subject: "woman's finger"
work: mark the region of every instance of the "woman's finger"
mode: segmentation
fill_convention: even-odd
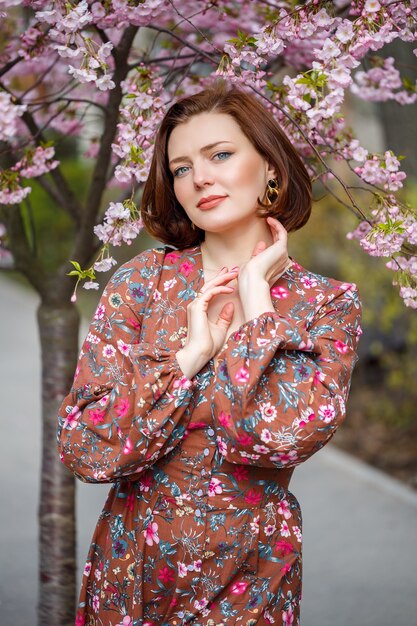
[[[225,272],[214,277],[206,282],[201,288],[200,293],[205,293],[207,290],[212,288],[211,284],[213,283],[213,286],[220,285],[221,283],[228,282],[236,278],[239,268],[233,268],[233,270]]]
[[[231,293],[234,291],[234,287],[232,287],[225,285],[218,285],[220,286],[210,288],[204,291],[201,290],[198,295],[194,302],[207,303],[210,301],[212,297],[221,293]]]
[[[234,312],[234,304],[231,302],[225,304],[222,308],[216,321],[216,325],[225,330],[228,328],[233,318]]]

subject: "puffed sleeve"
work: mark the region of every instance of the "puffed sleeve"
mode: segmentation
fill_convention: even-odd
[[[357,360],[356,347],[361,332],[360,325],[361,309],[355,284],[343,284],[332,296],[324,300],[310,324],[300,324],[276,312],[266,313],[246,323],[230,337],[221,356],[212,399],[219,451],[229,462],[250,464],[258,466],[282,468],[298,465],[320,449],[333,435],[345,416],[345,405],[349,391],[352,371]]]
[[[125,265],[113,276],[103,293],[82,347],[73,385],[60,409],[57,437],[62,462],[83,482],[110,482],[120,479],[135,480],[141,472],[175,447],[182,438],[190,417],[189,406],[193,383],[185,377],[175,357],[175,351],[159,350],[153,343],[139,341],[142,323],[153,324],[147,304],[152,297],[152,285],[155,281],[156,266],[149,262],[149,254],[137,256],[134,265]]]

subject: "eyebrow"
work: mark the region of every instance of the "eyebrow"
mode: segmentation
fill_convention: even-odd
[[[220,144],[224,144],[225,143],[230,144],[233,142],[225,141],[220,141],[209,144],[201,148],[200,152],[206,152],[210,150]],[[177,162],[180,162],[188,159],[189,157],[185,156],[181,156],[173,159],[169,162],[169,166]]]

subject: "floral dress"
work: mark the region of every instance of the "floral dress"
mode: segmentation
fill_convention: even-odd
[[[199,246],[180,251],[162,247],[146,251],[118,269],[104,291],[83,345],[72,389],[64,401],[59,414],[58,444],[62,461],[81,481],[113,483],[96,528],[86,563],[75,625],[80,626],[209,626],[298,625],[300,620],[302,523],[299,502],[287,488],[295,466],[309,458],[329,440],[345,417],[345,406],[360,333],[360,306],[356,286],[313,274],[294,263],[270,290],[276,312],[267,312],[247,322],[231,335],[218,355],[217,367],[211,359],[192,380],[185,377],[175,357],[186,339],[187,307],[204,283],[201,250]]]

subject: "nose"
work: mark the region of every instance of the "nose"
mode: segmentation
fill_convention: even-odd
[[[193,179],[195,188],[199,189],[213,185],[214,181],[212,174],[209,168],[203,165],[199,165],[195,164],[193,170]]]

